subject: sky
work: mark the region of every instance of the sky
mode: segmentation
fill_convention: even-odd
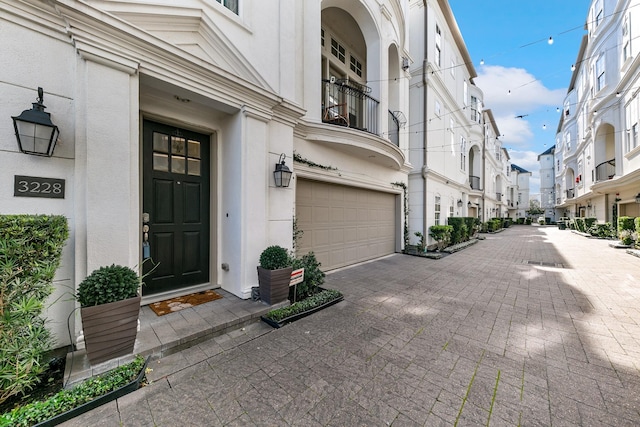
[[[484,108],[492,110],[504,146],[508,150],[512,163],[532,172],[530,183],[531,198],[538,197],[540,181],[538,155],[553,146],[564,99],[572,76],[571,66],[575,63],[582,38],[591,0],[539,0],[533,1],[507,0],[474,1],[468,0],[448,0],[478,75],[473,81],[484,92]],[[548,44],[550,36],[554,43]]]

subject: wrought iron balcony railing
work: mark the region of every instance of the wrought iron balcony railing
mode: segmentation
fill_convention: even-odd
[[[480,190],[480,177],[470,175],[469,178],[470,186],[472,190]]]
[[[614,159],[608,160],[596,166],[596,181],[602,181],[606,180],[611,179],[615,176],[615,157]]]
[[[575,189],[573,188],[571,189],[569,189],[565,190],[567,200],[575,197]]]
[[[330,80],[323,79],[322,82],[324,98],[322,113],[322,122],[356,129],[379,135],[378,116],[378,111],[379,101],[373,98],[369,95],[371,88],[355,82],[344,79]]]

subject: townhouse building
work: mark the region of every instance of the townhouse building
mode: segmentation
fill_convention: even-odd
[[[529,207],[530,193],[530,180],[532,173],[517,165],[511,163],[510,168],[510,180],[511,184],[508,190],[509,194],[507,202],[508,217],[509,217],[515,220],[526,218]]]
[[[413,168],[409,174],[409,222],[411,239],[417,231],[428,237],[430,226],[447,224],[447,218],[454,216],[467,216],[478,217],[483,221],[495,217],[508,216],[507,190],[510,186],[509,155],[499,139],[499,130],[491,111],[484,108],[484,96],[473,80],[477,74],[452,11],[447,1],[435,1],[411,0],[410,5],[410,38],[411,54],[414,61],[411,67],[409,134],[409,159]]]
[[[574,70],[565,100],[556,138],[555,160],[556,164],[556,208],[565,216],[580,216],[595,217],[601,222],[615,222],[618,216],[640,216],[640,149],[638,138],[638,123],[640,119],[640,45],[637,41],[640,36],[640,1],[594,0],[590,4],[583,37],[574,66]]]
[[[66,320],[76,304],[69,296],[85,276],[100,266],[112,263],[138,267],[149,257],[158,265],[143,286],[143,304],[210,288],[222,288],[241,298],[248,298],[257,282],[256,267],[261,250],[274,243],[291,249],[294,223],[303,232],[297,251],[314,251],[326,270],[400,251],[403,245],[404,197],[409,171],[409,138],[405,128],[409,107],[409,0],[298,1],[222,0],[124,0],[116,2],[93,0],[0,0],[1,61],[5,66],[1,80],[0,165],[0,213],[60,214],[68,217],[71,233],[54,283],[56,290],[46,317],[60,347],[69,343]],[[37,98],[35,108],[45,108],[59,133],[55,146],[45,146],[43,155],[31,155],[41,144],[19,145],[10,118],[19,116]],[[57,194],[35,194],[43,182],[55,187]],[[284,181],[275,173],[286,172]],[[143,273],[152,265],[145,261]]]
[[[544,217],[554,222],[559,217],[556,213],[556,204],[559,199],[559,189],[556,189],[556,182],[555,178],[556,174],[560,169],[560,161],[555,156],[555,145],[546,150],[537,157],[540,164],[540,208],[545,211]]]

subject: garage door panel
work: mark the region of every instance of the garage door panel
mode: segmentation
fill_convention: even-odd
[[[324,271],[389,254],[395,252],[395,205],[395,195],[358,188],[298,179],[296,191],[296,216],[299,229],[303,232],[299,247],[299,253],[303,254],[313,250]]]

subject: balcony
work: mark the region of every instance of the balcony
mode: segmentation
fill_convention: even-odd
[[[604,162],[596,166],[596,181],[603,181],[611,179],[615,176],[615,158]]]
[[[496,193],[496,199],[497,201],[501,201],[502,199],[502,194],[500,193]]]
[[[569,189],[565,190],[566,196],[567,199],[571,199],[575,197],[575,189],[573,188],[571,189]]]
[[[480,185],[480,177],[470,175],[469,177],[470,187],[473,190],[481,190]]]
[[[378,116],[378,110],[379,102],[367,94],[372,90],[364,85],[344,79],[330,80],[322,79],[323,86],[324,100],[322,111],[322,121],[325,123],[356,129],[377,135],[379,135]]]

